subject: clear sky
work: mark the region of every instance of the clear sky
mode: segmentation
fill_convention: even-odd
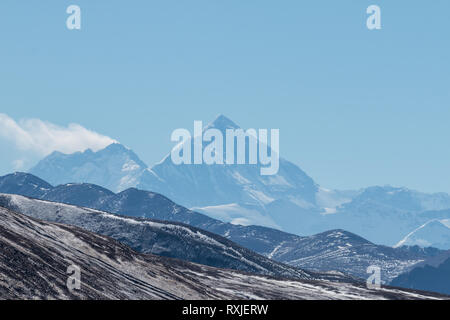
[[[25,169],[42,156],[37,147],[17,140],[16,133],[25,128],[35,137],[51,123],[62,128],[74,123],[119,141],[132,149],[149,165],[159,161],[171,149],[170,134],[176,128],[192,129],[194,120],[211,121],[220,112],[245,128],[280,128],[281,156],[297,164],[324,187],[346,189],[388,184],[426,191],[450,191],[450,1],[325,0],[141,0],[47,0],[43,1],[1,0],[0,6],[0,111],[2,115],[0,173],[5,174],[18,168]],[[370,31],[366,28],[366,8],[372,4],[380,5],[382,12],[382,30]],[[80,5],[82,12],[81,30],[67,30],[66,25],[66,9],[71,4]],[[52,130],[39,141],[46,144],[45,138],[54,134]],[[48,123],[31,122],[23,119],[39,119]],[[68,129],[78,134],[79,127]],[[67,146],[73,142],[69,139],[62,144]]]

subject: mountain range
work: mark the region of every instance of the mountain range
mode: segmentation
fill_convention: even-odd
[[[113,227],[119,222],[111,218],[97,222],[99,215],[61,214],[68,207],[61,203],[94,209],[104,212],[110,212],[140,219],[153,219],[183,223],[186,229],[189,225],[194,231],[187,234],[198,232],[209,235],[203,239],[216,237],[215,242],[224,242],[223,237],[241,246],[273,260],[299,268],[320,272],[334,270],[363,279],[367,278],[367,266],[376,265],[381,267],[382,281],[387,283],[400,274],[409,270],[415,265],[433,256],[440,254],[440,250],[431,248],[423,249],[416,246],[405,246],[394,248],[374,244],[364,238],[343,230],[332,230],[312,236],[304,237],[261,226],[243,226],[223,222],[185,208],[156,193],[131,188],[116,194],[102,187],[90,184],[69,184],[53,187],[48,183],[39,178],[27,173],[15,173],[0,178],[0,192],[5,194],[0,196],[0,205],[22,213],[27,213],[44,220],[68,223],[110,236],[140,251],[165,255],[195,262],[208,264],[201,251],[185,250],[190,246],[180,246],[176,238],[166,239],[168,234],[149,230],[151,236],[143,233],[142,228],[134,229],[126,228],[125,237]],[[214,249],[218,259],[213,266],[230,266],[229,257],[225,262],[220,260],[222,251]],[[41,199],[45,202],[17,196],[16,194]],[[121,224],[133,220],[120,219]],[[189,244],[191,240],[181,240]],[[247,270],[248,266],[238,270]],[[87,212],[92,209],[81,209]],[[160,248],[171,248],[165,251]],[[157,242],[162,240],[162,246]],[[232,247],[231,242],[226,245]]]
[[[56,152],[41,160],[30,172],[54,185],[73,183],[92,183],[118,193],[132,187],[161,194],[183,206],[216,219],[238,225],[258,225],[277,229],[286,232],[304,236],[311,235],[334,229],[342,229],[359,235],[375,243],[394,246],[402,241],[415,230],[435,219],[444,220],[450,217],[450,195],[443,193],[427,194],[408,189],[388,186],[376,186],[351,191],[330,190],[320,186],[309,176],[295,164],[285,159],[280,159],[279,173],[272,176],[260,176],[261,165],[189,165],[185,164],[177,165],[171,161],[170,153],[150,169],[132,150],[116,143],[96,152],[89,150],[68,155]],[[450,234],[450,229],[441,228],[442,235],[438,242],[434,242],[433,233],[428,227],[421,230],[420,238],[409,237],[407,244],[433,246],[443,249],[450,249],[450,243],[447,239]],[[216,129],[223,133],[228,129],[239,129],[240,127],[225,116],[221,115],[203,129]]]
[[[437,294],[387,287],[376,290],[369,290],[363,284],[314,280],[303,280],[281,279],[229,270],[214,268],[170,258],[138,253],[111,238],[93,233],[77,227],[41,221],[0,207],[0,296],[4,299],[101,299],[187,299],[194,300],[217,299],[413,299],[446,299],[447,297]],[[80,274],[80,289],[68,290],[68,266],[79,268]]]
[[[105,212],[54,202],[33,199],[15,195],[6,195],[0,194],[0,206],[44,221],[76,226],[92,232],[113,238],[142,253],[150,253],[216,267],[237,270],[259,274],[288,278],[305,279],[321,278],[311,273],[270,260],[217,235],[183,224],[147,219],[140,219],[116,215]]]

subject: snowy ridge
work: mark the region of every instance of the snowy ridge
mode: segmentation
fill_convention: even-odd
[[[41,200],[32,199],[17,195],[0,194],[0,205],[7,208],[42,220],[67,224],[77,226],[93,232],[112,237],[144,253],[150,253],[177,258],[222,268],[226,268],[277,276],[308,279],[319,278],[326,278],[327,274],[319,274],[311,273],[270,260],[217,235],[192,227],[175,223],[121,216],[101,211]],[[343,276],[342,279],[349,279]]]
[[[167,258],[150,255],[140,254],[112,239],[74,227],[40,221],[5,209],[0,207],[0,245],[3,249],[0,258],[0,296],[5,299],[187,299],[195,300],[216,299],[402,299],[445,299],[446,297],[431,293],[402,290],[388,287],[377,290],[369,290],[361,285],[326,281],[286,280],[242,273],[230,270],[218,269]],[[76,264],[82,272],[81,290],[69,291],[66,285],[67,275],[67,267]]]
[[[30,194],[41,199],[70,204],[138,218],[149,218],[174,222],[192,226],[209,232],[201,231],[216,240],[216,235],[220,235],[243,247],[282,263],[309,270],[324,272],[337,271],[363,279],[367,278],[366,270],[369,265],[381,266],[383,281],[388,281],[400,273],[408,271],[418,263],[440,252],[436,249],[423,249],[413,246],[393,248],[375,244],[354,234],[342,230],[338,232],[331,231],[305,237],[287,233],[274,229],[257,226],[244,226],[221,222],[178,205],[165,197],[155,193],[134,189],[129,189],[117,194],[95,185],[85,184],[74,184],[52,187],[43,181],[29,174],[18,174],[0,177],[0,192],[19,192],[26,195]],[[204,260],[200,252],[191,253],[183,249],[183,244],[175,246],[161,240],[156,244],[151,239],[141,247],[141,234],[135,231],[131,239],[124,229],[115,231],[114,237],[120,236],[122,232],[132,248],[162,255],[166,255],[203,263],[213,263]],[[222,248],[216,246],[213,252],[238,256],[232,251],[224,253]],[[103,224],[98,222],[102,232],[112,232]],[[425,213],[429,220],[442,213]],[[223,256],[212,265],[215,266],[220,260],[226,267],[230,262],[224,263]],[[191,241],[197,241],[184,232],[179,231]],[[36,185],[45,190],[36,195]],[[175,236],[176,232],[157,230]],[[268,270],[274,267],[264,266]]]
[[[418,245],[422,247],[435,247],[444,250],[450,248],[450,228],[448,223],[448,219],[441,220],[439,219],[431,219],[416,229],[411,232],[403,239],[397,243],[395,247],[400,247],[406,245]]]

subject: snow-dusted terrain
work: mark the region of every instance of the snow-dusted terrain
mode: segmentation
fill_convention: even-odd
[[[428,249],[424,250],[419,248],[407,247],[395,249],[390,247],[376,245],[354,234],[341,230],[333,230],[309,237],[298,237],[291,240],[281,242],[268,256],[274,260],[281,261],[287,264],[310,270],[319,270],[334,269],[363,279],[367,277],[366,271],[369,266],[375,266],[380,267],[382,283],[387,283],[397,276],[409,270],[417,264],[425,260],[427,256],[437,254],[439,250]]]
[[[381,267],[382,281],[389,281],[399,274],[410,270],[415,264],[425,260],[431,256],[439,254],[439,249],[422,249],[415,247],[392,248],[372,243],[354,234],[340,230],[331,231],[307,237],[302,237],[266,227],[236,225],[222,222],[189,210],[174,203],[161,195],[135,189],[130,189],[117,194],[98,186],[87,184],[73,184],[51,187],[45,182],[29,174],[17,173],[0,178],[0,192],[17,192],[26,195],[30,194],[43,199],[82,206],[139,218],[143,217],[161,220],[180,222],[220,235],[248,249],[275,260],[301,268],[323,271],[335,270],[364,279],[367,278],[366,270],[368,266],[375,265]],[[184,246],[175,246],[168,250],[157,250],[160,246],[153,246],[150,252],[183,258],[192,261],[205,263],[202,255],[188,255],[189,251],[178,249]],[[141,239],[135,234],[134,243],[127,243],[138,250],[148,250],[149,245],[140,246]]]
[[[11,211],[0,207],[0,299],[7,299],[441,299],[446,297],[431,293],[409,291],[387,287],[383,287],[379,290],[369,290],[362,284],[332,282],[328,281],[286,280],[242,273],[230,270],[218,269],[186,262],[179,260],[138,253],[110,238],[92,233],[76,227],[44,222]],[[80,289],[69,290],[66,284],[69,276],[66,269],[72,265],[77,266],[81,270]]]
[[[450,219],[436,220],[433,219],[428,221],[410,233],[395,246],[398,247],[408,245],[417,245],[423,247],[433,247],[445,250],[450,248]]]
[[[442,220],[450,218],[450,210],[447,210],[449,203],[449,198],[448,194],[441,193],[435,194],[425,194],[404,188],[397,188],[386,186],[384,187],[374,187],[366,188],[351,201],[338,207],[335,214],[327,215],[323,225],[328,229],[330,227],[343,229],[360,235],[368,239],[373,242],[392,246],[396,245],[409,234],[421,226],[436,219]],[[426,239],[434,236],[432,231],[423,230],[422,236]],[[433,241],[429,241],[428,245],[433,245]],[[410,244],[420,244],[411,242]],[[442,249],[449,249],[449,247]]]
[[[17,195],[0,194],[0,206],[16,211],[41,220],[77,226],[86,230],[111,237],[143,253],[151,253],[217,267],[237,270],[274,276],[305,279],[335,279],[345,281],[350,278],[336,274],[323,274],[307,272],[269,259],[237,245],[230,241],[217,235],[189,226],[170,222],[128,217],[65,204],[32,199]]]
[[[287,232],[305,236],[336,229],[342,229],[359,235],[375,243],[393,246],[415,230],[432,219],[427,212],[450,209],[450,195],[443,193],[427,194],[404,188],[385,186],[376,186],[354,191],[329,190],[320,186],[294,163],[281,158],[279,173],[273,176],[260,176],[261,165],[175,165],[171,160],[170,153],[150,169],[133,151],[119,144],[114,144],[97,152],[88,151],[69,155],[55,153],[42,160],[31,172],[55,185],[69,183],[93,183],[117,192],[133,187],[162,194],[179,204],[225,222],[244,225],[259,225],[278,229]],[[214,128],[224,133],[226,129],[236,129],[240,127],[225,116],[220,115],[204,129]],[[433,244],[428,237],[433,235],[431,231],[426,234],[427,228],[422,230],[421,239]],[[450,212],[443,211],[438,219],[450,219]]]

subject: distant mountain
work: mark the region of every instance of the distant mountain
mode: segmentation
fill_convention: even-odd
[[[241,225],[260,225],[299,235],[311,235],[333,229],[342,229],[362,236],[372,242],[391,246],[395,245],[413,231],[431,220],[427,213],[431,211],[442,211],[438,219],[449,219],[450,215],[441,210],[450,209],[450,195],[443,193],[427,194],[404,188],[385,186],[376,186],[354,191],[329,190],[320,186],[296,165],[282,158],[278,174],[271,176],[264,176],[260,174],[261,165],[175,165],[171,160],[170,153],[150,169],[130,150],[118,143],[97,152],[88,151],[71,155],[54,153],[40,162],[31,172],[55,185],[70,183],[93,183],[118,193],[132,187],[165,195],[177,203],[215,219]],[[228,129],[240,129],[238,125],[221,114],[203,130],[216,129],[223,133]]]
[[[405,245],[418,245],[424,247],[433,247],[445,250],[450,248],[450,219],[445,220],[431,220],[427,222],[409,234],[395,246],[398,247]]]
[[[365,239],[354,234],[343,230],[333,230],[308,237],[298,237],[282,242],[270,252],[267,256],[275,260],[283,262],[290,265],[312,270],[326,270],[334,269],[363,279],[367,278],[366,268],[373,265],[381,268],[381,279],[382,283],[387,283],[400,274],[410,269],[422,261],[432,256],[438,255],[441,251],[434,248],[428,248],[422,249],[414,246],[395,248],[373,244]]]
[[[261,164],[253,165],[190,165],[182,164],[177,166],[173,163],[169,154],[159,163],[152,167],[151,171],[153,175],[147,177],[138,187],[145,190],[150,190],[161,193],[181,204],[188,207],[194,207],[222,205],[234,203],[249,205],[258,205],[263,207],[274,200],[283,199],[297,200],[297,205],[301,208],[310,209],[316,206],[315,195],[317,191],[317,186],[314,181],[299,168],[293,164],[283,159],[280,160],[280,168],[278,174],[274,176],[262,176],[260,172]],[[225,137],[227,129],[241,129],[234,122],[224,116],[220,115],[218,118],[204,128],[203,132],[210,129],[218,129]],[[178,183],[173,183],[176,179]],[[248,154],[248,145],[246,150]]]
[[[441,193],[435,194],[426,194],[404,188],[397,188],[389,186],[382,187],[372,187],[364,189],[350,202],[344,204],[336,208],[336,213],[332,215],[327,215],[323,225],[326,229],[335,228],[344,229],[363,236],[373,242],[393,246],[403,239],[409,234],[424,224],[436,218],[442,219],[446,219],[450,218],[450,211],[444,210],[450,206],[450,199],[449,195]]]
[[[144,190],[149,190],[163,194],[178,203],[186,207],[195,208],[203,213],[215,218],[219,218],[223,221],[247,225],[261,225],[299,234],[307,233],[311,228],[310,224],[316,224],[315,218],[319,216],[320,209],[316,202],[316,195],[318,191],[318,186],[307,174],[294,164],[282,158],[280,159],[279,170],[276,175],[268,176],[261,175],[261,164],[251,165],[193,165],[185,164],[177,165],[173,163],[169,153],[162,161],[151,168],[148,175],[144,175],[137,187]],[[203,133],[210,129],[216,129],[226,136],[226,129],[241,129],[238,125],[223,115],[219,115],[216,119],[204,128]],[[245,150],[248,158],[249,147],[247,143]],[[237,156],[237,147],[234,151],[235,159]],[[205,142],[203,149],[207,146]],[[289,206],[289,210],[284,209]]]
[[[139,159],[139,158],[134,152],[120,144],[114,143],[104,149],[94,152],[89,149],[83,152],[77,152],[73,154],[65,154],[58,152],[54,152],[42,160],[34,167],[29,172],[38,176],[54,185],[69,183],[74,183],[87,182],[100,185],[106,188],[116,191],[121,191],[138,184],[144,171],[147,169],[147,165]]]
[[[374,186],[363,189],[347,204],[343,205],[346,209],[351,209],[362,208],[369,205],[377,205],[380,209],[382,206],[396,209],[397,211],[408,212],[419,212],[435,210],[443,210],[450,207],[450,196],[445,193],[426,194],[406,188],[401,188],[389,186]]]
[[[384,287],[379,290],[368,290],[363,284],[353,283],[341,283],[326,281],[281,279],[204,266],[173,259],[137,253],[126,246],[110,238],[92,233],[76,227],[40,221],[8,210],[0,207],[0,296],[4,299],[93,299],[97,300],[114,299],[181,299],[194,300],[221,299],[225,300],[250,299],[346,299],[445,299],[446,297],[430,293],[404,290],[388,287]],[[68,275],[67,270],[70,265],[75,265],[79,268],[81,276],[80,290],[75,289],[71,291],[67,288]]]
[[[382,266],[382,281],[388,281],[408,270],[416,264],[440,252],[436,249],[421,249],[414,247],[391,248],[374,244],[354,234],[343,231],[331,231],[308,237],[303,237],[287,233],[275,229],[259,226],[245,226],[226,223],[187,209],[176,204],[162,195],[132,188],[117,194],[98,186],[89,184],[68,184],[48,189],[42,188],[41,193],[37,198],[91,208],[139,218],[149,218],[184,223],[222,236],[242,246],[272,259],[299,267],[321,271],[337,270],[361,278],[367,278],[366,270],[368,266],[375,265]],[[17,174],[0,177],[0,183],[6,190],[15,189],[15,178],[20,183],[25,180],[36,181],[30,174]],[[36,188],[33,184],[28,187],[22,183],[21,190],[34,192]],[[1,181],[9,181],[3,185]],[[138,247],[130,244],[134,249]]]
[[[30,174],[20,173],[14,173],[0,178],[0,186],[1,192],[5,193],[16,194],[21,194],[26,195],[32,197],[40,198],[44,194],[51,190],[53,190],[53,186],[41,179],[35,176]]]
[[[280,158],[280,169],[276,176],[260,176],[261,165],[176,165],[172,162],[170,154],[150,169],[130,150],[119,144],[113,144],[97,152],[89,150],[68,155],[55,152],[38,163],[30,172],[54,185],[70,183],[91,183],[119,192],[131,187],[136,187],[143,190],[150,190],[164,195],[186,207],[205,207],[201,211],[209,215],[213,211],[215,206],[220,206],[227,213],[222,217],[225,222],[263,225],[297,233],[308,233],[311,228],[310,224],[316,224],[314,220],[322,209],[316,204],[317,184],[295,164]],[[219,129],[224,135],[226,129],[239,129],[236,124],[221,114],[218,118],[203,129]],[[239,208],[237,217],[229,221],[228,216],[233,213],[233,204]],[[289,213],[284,209],[289,206]],[[247,210],[240,208],[252,208]]]
[[[426,261],[418,265],[412,270],[406,273],[400,275],[391,281],[391,285],[418,290],[425,290],[437,292],[450,295],[450,250],[437,256],[430,258]]]

